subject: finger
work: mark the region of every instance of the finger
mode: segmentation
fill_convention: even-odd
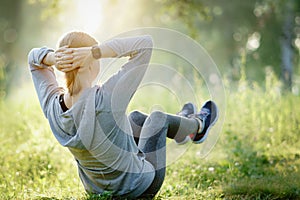
[[[72,59],[74,63],[75,62],[78,62],[82,64],[91,62],[93,60],[89,57],[88,57],[80,55],[76,56],[74,55]]]
[[[73,62],[73,67],[77,68],[80,67],[80,62],[76,61]]]
[[[65,57],[74,56],[71,54],[67,54],[63,52],[56,52],[55,54],[55,58],[61,58]]]
[[[66,61],[69,60],[73,61],[73,56],[71,55],[62,55],[64,56],[58,55],[56,58],[56,62],[62,61]]]
[[[59,70],[63,72],[68,72],[73,70],[73,68],[71,67],[67,68],[63,68]]]
[[[63,56],[64,54],[60,52],[55,52],[55,58],[59,58]]]
[[[56,57],[55,59],[56,63],[60,64],[69,63],[73,62],[74,59],[73,56],[65,56],[67,55],[60,57]]]
[[[74,49],[70,48],[66,48],[63,52],[63,53],[68,54],[72,54],[74,51]]]
[[[57,66],[60,68],[65,68],[72,67],[73,63],[71,62],[64,62],[60,61],[62,62],[57,62],[56,65]]]
[[[64,68],[64,69],[59,70],[66,73],[72,71],[74,69],[69,68],[71,69]]]
[[[62,47],[63,48],[59,48],[56,52],[56,53],[71,54],[74,52],[74,48]]]
[[[65,71],[63,72],[68,71],[74,70],[73,69],[73,65],[71,64],[65,64],[63,65],[56,65],[56,68],[60,71]]]
[[[61,52],[65,51],[68,47],[66,44],[65,46],[63,46],[57,49],[55,52]]]
[[[73,56],[73,60],[76,61],[80,61],[84,59],[85,58],[83,58],[80,56]]]
[[[72,64],[72,66],[67,68],[67,67],[64,68],[59,71],[65,72],[69,72],[78,68],[80,67],[74,67]]]
[[[74,62],[71,60],[64,60],[62,61],[58,61],[57,64],[60,65],[64,66],[65,65],[71,64]]]

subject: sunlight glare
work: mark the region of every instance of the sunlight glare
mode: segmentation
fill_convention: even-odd
[[[82,27],[83,31],[85,31],[91,34],[93,34],[96,32],[100,25],[102,20],[102,8],[101,1],[95,0],[76,0],[77,8],[77,16],[78,24]]]

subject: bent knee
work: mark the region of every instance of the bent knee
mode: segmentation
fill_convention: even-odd
[[[133,111],[129,114],[130,119],[131,118],[135,118],[139,117],[143,115],[140,111],[135,110]]]
[[[160,111],[154,111],[150,114],[150,118],[155,119],[163,119],[167,117],[167,116],[164,112]]]
[[[129,119],[129,120],[133,121],[136,125],[141,126],[142,126],[147,117],[148,116],[138,111],[134,111],[130,113],[128,117]]]

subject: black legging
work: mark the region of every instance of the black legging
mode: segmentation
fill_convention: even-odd
[[[148,198],[153,198],[157,193],[161,187],[164,180],[165,175],[166,163],[166,139],[167,137],[172,139],[177,138],[181,139],[186,137],[188,134],[196,132],[198,128],[198,124],[196,120],[179,116],[174,115],[170,115],[159,111],[154,111],[148,116],[138,111],[134,111],[129,114],[129,120],[131,124],[135,141],[140,149],[144,152],[146,156],[146,160],[150,162],[155,169],[155,176],[153,181],[149,188],[139,197]]]

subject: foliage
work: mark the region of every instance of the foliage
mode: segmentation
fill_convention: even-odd
[[[198,145],[191,145],[187,152],[176,162],[168,167],[165,183],[155,199],[300,199],[299,183],[300,155],[298,133],[300,126],[300,109],[297,105],[300,97],[285,93],[281,93],[278,80],[271,70],[266,75],[267,82],[264,88],[259,87],[255,84],[249,84],[246,78],[241,80],[237,88],[238,92],[231,90],[232,86],[227,86],[228,96],[227,115],[219,141],[209,156],[203,159],[199,158]],[[109,193],[102,195],[86,195],[80,183],[72,156],[63,148],[59,146],[52,135],[36,101],[32,102],[32,97],[23,99],[22,103],[17,100],[13,101],[2,101],[0,105],[1,113],[0,117],[1,125],[1,132],[0,139],[1,143],[0,188],[0,199],[113,199]],[[152,102],[147,99],[143,102],[135,101],[133,107],[146,111],[145,107],[151,107]],[[162,101],[162,105],[166,105],[167,111],[174,112],[179,108],[170,106],[169,101]],[[160,99],[169,99],[168,95],[162,98],[163,92],[156,96]],[[15,99],[22,99],[17,94]],[[23,92],[29,94],[28,90]]]
[[[289,11],[293,13],[291,24],[292,28],[288,31],[293,39],[289,42],[289,46],[293,46],[292,51],[294,55],[293,64],[295,69],[299,64],[297,60],[298,50],[294,42],[299,36],[299,23],[294,23],[299,16],[300,10],[299,1],[291,0],[283,1],[285,0],[268,0],[242,1],[236,0],[228,2],[220,0],[211,1],[197,0],[181,0],[177,1],[169,0],[160,1],[164,10],[171,16],[173,20],[180,21],[187,27],[189,35],[202,43],[215,59],[221,70],[228,73],[232,79],[239,79],[240,71],[239,58],[242,53],[247,52],[247,64],[246,71],[249,79],[255,80],[257,82],[261,82],[264,78],[263,74],[265,66],[271,66],[278,78],[282,76],[283,67],[281,55],[283,50],[281,41],[287,36],[283,36],[286,28],[284,23],[285,17],[290,13],[286,11],[286,5],[292,4],[292,9]],[[169,20],[166,25],[170,24]]]
[[[9,87],[9,81],[12,77],[13,71],[15,71],[16,65],[15,67],[15,62],[12,61],[12,53],[14,49],[13,44],[17,39],[20,26],[20,6],[21,2],[20,0],[14,1],[5,0],[1,1],[0,12],[0,33],[2,37],[0,37],[0,98],[2,98]]]
[[[60,8],[61,8],[59,0],[53,0],[49,1],[43,0],[28,0],[28,4],[30,5],[39,4],[43,6],[44,8],[41,13],[41,20],[44,21],[51,18],[51,17],[56,15],[60,12]]]
[[[156,5],[164,5],[164,14],[158,14],[167,25],[171,24],[169,15],[173,15],[176,27],[183,31],[186,25],[192,36],[202,43],[215,58],[223,61],[218,63],[225,72],[230,71],[229,80],[225,79],[227,92],[227,113],[221,136],[216,146],[207,158],[199,159],[199,145],[191,145],[187,152],[175,163],[168,167],[165,183],[155,199],[300,199],[300,173],[300,142],[297,135],[300,129],[300,108],[298,104],[300,97],[283,91],[278,76],[280,72],[279,44],[273,41],[279,41],[280,29],[284,13],[282,9],[285,1],[281,0],[234,1],[230,3],[218,0],[214,1],[182,0],[176,2],[168,0],[157,0],[155,6],[147,1],[148,8],[160,8]],[[33,91],[21,90],[22,94],[13,94],[11,98],[3,99],[11,84],[18,61],[12,58],[24,56],[24,52],[35,44],[37,38],[43,32],[53,14],[60,12],[60,1],[30,0],[25,13],[30,13],[21,32],[19,9],[23,5],[23,1],[15,1],[3,0],[1,4],[0,32],[2,36],[0,40],[0,141],[0,199],[112,199],[111,194],[95,195],[86,194],[79,180],[75,163],[70,153],[56,142],[40,109],[36,98],[31,95]],[[174,114],[180,107],[174,96],[155,89],[138,94],[130,108],[149,112],[153,104],[162,105],[165,110]],[[248,50],[246,46],[250,36],[260,38],[260,47],[254,50]],[[299,31],[300,17],[295,27],[295,37]],[[156,9],[148,9],[151,16],[157,16]],[[198,96],[207,96],[207,91],[199,91]],[[238,86],[232,85],[231,80],[237,80]],[[195,81],[199,81],[199,85],[204,84],[194,76]],[[32,31],[36,25],[38,30]],[[140,17],[141,21],[148,18]],[[260,82],[252,81],[264,79]]]
[[[37,38],[40,38],[43,33],[43,29],[50,26],[55,19],[60,10],[59,1],[55,0],[48,1],[42,0],[29,0],[25,1],[17,0],[12,1],[10,0],[2,0],[0,3],[0,75],[0,99],[6,98],[11,89],[14,88],[14,83],[20,84],[21,77],[23,76],[20,71],[20,65],[24,65],[27,53]]]
[[[280,53],[280,40],[282,36],[282,26],[286,13],[285,8],[286,2],[294,2],[295,17],[293,21],[293,30],[290,31],[293,37],[292,45],[295,56],[293,60],[295,74],[299,74],[299,58],[298,53],[300,42],[299,34],[300,28],[299,1],[293,0],[266,0],[244,1],[234,0],[229,3],[221,0],[208,1],[200,0],[183,0],[175,1],[171,0],[141,1],[128,0],[124,1],[116,1],[102,2],[106,9],[99,10],[103,16],[103,21],[97,33],[106,32],[107,35],[113,34],[113,27],[119,27],[118,32],[142,26],[158,26],[174,29],[187,34],[197,40],[210,54],[215,61],[220,70],[232,80],[239,80],[241,73],[240,56],[246,55],[247,64],[245,68],[248,78],[259,83],[263,81],[265,68],[270,66],[279,78],[282,72]],[[0,45],[0,98],[7,97],[15,83],[19,84],[24,75],[20,69],[26,62],[26,54],[32,47],[46,45],[53,46],[59,35],[66,30],[84,28],[84,26],[76,27],[72,21],[76,21],[75,15],[86,15],[77,11],[78,1],[38,0],[15,1],[3,0],[0,7]],[[131,10],[130,15],[119,10]],[[119,17],[115,17],[114,12],[118,12]],[[130,23],[134,27],[128,27]]]

